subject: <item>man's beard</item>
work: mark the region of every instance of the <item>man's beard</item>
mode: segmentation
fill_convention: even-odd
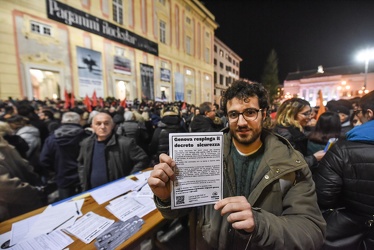
[[[235,142],[245,145],[249,145],[256,141],[260,136],[262,131],[262,127],[257,128],[259,129],[254,130],[251,128],[247,126],[247,127],[238,128],[234,130],[230,129],[230,133],[232,137],[237,141]],[[248,134],[244,137],[239,136],[236,132],[239,130],[239,131],[244,129],[245,130],[250,130],[250,133]]]

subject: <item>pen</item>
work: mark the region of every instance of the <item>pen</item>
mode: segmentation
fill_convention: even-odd
[[[75,217],[73,216],[71,216],[71,217],[60,224],[54,228],[49,232],[48,231],[47,235],[51,233],[55,230],[57,229],[67,222],[73,218]]]
[[[75,202],[76,210],[76,211],[79,216],[80,212],[79,214],[79,209],[77,203],[78,202]]]
[[[140,186],[137,190],[138,193],[147,183],[148,182],[146,182]]]

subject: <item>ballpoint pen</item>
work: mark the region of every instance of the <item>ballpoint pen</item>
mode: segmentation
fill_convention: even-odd
[[[47,233],[47,235],[51,233],[55,230],[57,229],[67,222],[73,218],[75,217],[73,216],[72,216],[66,220],[51,230],[51,231]]]
[[[79,209],[77,203],[78,202],[75,202],[76,210],[77,214],[79,215],[80,214]]]

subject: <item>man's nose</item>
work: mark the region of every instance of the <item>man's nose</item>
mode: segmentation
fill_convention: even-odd
[[[247,125],[247,121],[245,119],[243,114],[239,114],[238,118],[238,122],[237,122],[239,126],[243,125]]]

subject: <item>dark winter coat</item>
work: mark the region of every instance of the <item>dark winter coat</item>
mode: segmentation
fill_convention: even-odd
[[[210,118],[205,116],[206,115],[198,114],[200,115],[196,115],[190,124],[190,131],[193,132],[217,132],[223,129],[223,124],[215,124]]]
[[[169,153],[169,133],[179,133],[184,132],[184,131],[180,125],[180,118],[177,116],[164,116],[158,124],[158,125],[152,137],[151,143],[150,143],[149,147],[149,151],[151,156],[154,161],[154,163],[158,163],[158,156],[162,153]]]
[[[315,167],[318,163],[317,159],[312,155],[308,155],[307,147],[308,143],[308,139],[306,135],[298,128],[293,126],[289,126],[287,127],[277,124],[274,128],[274,132],[280,135],[288,140],[294,148],[300,152],[304,155],[305,160],[310,168],[311,168]]]
[[[316,186],[316,190],[318,198],[318,202],[322,210],[339,208],[340,207],[346,207],[341,213],[345,214],[345,218],[349,215],[349,220],[356,222],[361,222],[361,229],[370,230],[368,221],[373,221],[374,195],[374,187],[373,189],[374,177],[374,120],[355,127],[346,134],[346,141],[340,140],[331,147],[320,162],[317,170],[313,176]],[[342,225],[343,219],[337,220],[329,220],[327,227],[327,236],[339,230],[348,236],[353,226],[348,224]],[[374,247],[374,233],[372,228],[371,233],[366,235],[367,247],[372,250],[369,246]],[[359,228],[356,224],[354,227]]]
[[[74,124],[63,124],[58,128],[45,140],[40,156],[40,162],[41,166],[56,173],[55,180],[58,187],[63,188],[74,187],[80,184],[78,173],[78,164],[77,160],[80,148],[79,143],[84,139],[88,137],[88,135],[80,125]]]
[[[110,137],[106,145],[105,149],[108,181],[110,182],[133,173],[143,170],[149,166],[149,159],[146,153],[135,142],[135,140],[130,138],[113,133]],[[78,170],[83,191],[90,189],[90,178],[92,166],[92,156],[94,148],[94,144],[97,139],[96,134],[93,134],[81,142],[81,147],[78,162],[79,165]]]

